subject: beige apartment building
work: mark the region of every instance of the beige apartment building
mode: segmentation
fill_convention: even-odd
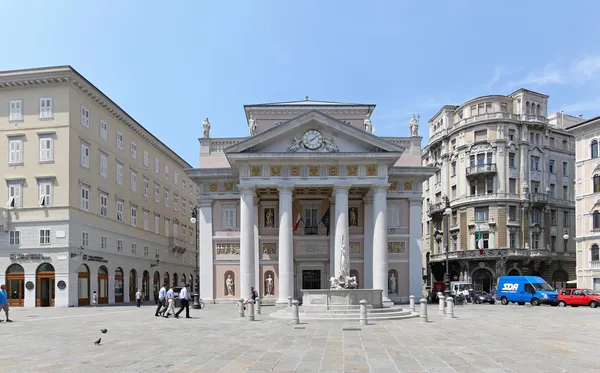
[[[137,288],[142,291],[146,300],[154,301],[154,294],[164,282],[180,284],[194,279],[195,259],[195,225],[190,223],[190,210],[196,203],[198,190],[182,170],[192,167],[143,127],[98,89],[70,66],[54,67],[0,72],[0,148],[6,156],[0,163],[0,172],[5,180],[0,185],[0,194],[6,197],[5,207],[0,210],[0,283],[7,283],[10,306],[66,306],[89,305],[94,291],[98,294],[99,304],[133,301]]]
[[[586,121],[575,124],[566,129],[575,136],[576,146],[576,158],[575,167],[576,173],[575,196],[577,223],[576,229],[577,265],[577,287],[600,290],[600,160],[599,153],[600,131],[600,115]]]
[[[449,279],[473,282],[474,288],[489,291],[495,287],[498,277],[502,275],[538,275],[558,287],[564,287],[567,281],[575,278],[574,211],[574,177],[575,145],[573,135],[565,130],[566,126],[579,122],[580,118],[558,113],[548,115],[548,96],[524,89],[520,89],[507,96],[493,95],[475,98],[458,106],[444,106],[429,121],[430,140],[422,153],[422,165],[440,168],[438,172],[424,183],[423,236],[423,260],[427,269],[427,284],[438,290],[445,279],[447,257]],[[446,218],[449,229],[445,229]]]

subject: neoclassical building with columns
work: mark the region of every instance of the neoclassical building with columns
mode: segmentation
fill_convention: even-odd
[[[422,182],[435,173],[435,168],[420,166],[421,140],[416,119],[398,129],[411,135],[406,137],[377,137],[370,117],[376,105],[315,101],[307,99],[303,101],[250,105],[244,106],[249,136],[232,138],[211,138],[211,127],[227,126],[204,119],[198,168],[187,170],[188,175],[200,188],[198,215],[199,232],[200,294],[204,301],[225,302],[249,297],[251,287],[255,287],[264,302],[287,302],[287,297],[300,298],[302,289],[328,289],[330,277],[336,275],[342,256],[350,263],[351,275],[356,276],[360,288],[384,289],[384,300],[407,301],[410,294],[421,295],[423,286],[422,247]]]

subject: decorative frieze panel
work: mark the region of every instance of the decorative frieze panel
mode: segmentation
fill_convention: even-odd
[[[388,253],[399,254],[404,254],[406,253],[405,242],[388,242]]]
[[[398,189],[398,182],[396,181],[392,181],[390,185],[389,190],[390,190],[394,191]]]
[[[225,182],[224,184],[224,188],[226,192],[232,192],[233,190],[233,183],[231,182]]]
[[[328,169],[328,176],[337,176],[339,175],[338,168],[337,166],[329,166]]]
[[[350,253],[353,254],[360,254],[361,252],[361,246],[359,242],[351,242],[350,245]]]
[[[240,253],[240,244],[236,243],[220,243],[216,245],[216,249],[217,255],[239,255]]]
[[[215,183],[211,183],[209,189],[211,193],[216,193],[218,190],[218,185]]]
[[[290,175],[295,177],[300,176],[300,167],[298,166],[291,166],[290,169]]]
[[[262,171],[260,166],[252,166],[251,169],[251,177],[258,177],[262,176]]]
[[[412,183],[409,182],[405,182],[404,185],[404,190],[409,191],[413,190],[413,188]]]
[[[368,165],[366,169],[366,176],[377,176],[378,174],[377,166],[375,165]]]
[[[283,176],[282,175],[281,170],[281,166],[271,166],[270,171],[270,176],[277,177]]]
[[[347,166],[346,171],[347,176],[358,176],[358,166]]]
[[[312,177],[316,177],[320,176],[319,171],[319,166],[309,166],[309,176]]]
[[[263,243],[263,247],[262,250],[263,254],[268,255],[276,255],[277,250],[276,249],[276,243]]]

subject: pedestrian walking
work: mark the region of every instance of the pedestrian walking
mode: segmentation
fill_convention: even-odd
[[[174,305],[175,301],[175,297],[174,293],[173,286],[171,285],[169,290],[167,291],[166,296],[167,303],[166,310],[162,312],[165,318],[169,318],[170,315],[174,315],[175,314]],[[166,315],[164,315],[165,313],[166,311]]]
[[[6,290],[6,286],[4,284],[0,286],[0,311],[4,310],[6,318],[5,322],[11,322],[13,321],[9,319],[9,313],[8,298]],[[2,321],[1,319],[0,322]]]
[[[98,303],[98,299],[97,292],[95,291],[93,291],[92,298],[92,306],[95,307],[96,307]]]
[[[186,313],[186,318],[191,318],[189,314],[189,284],[186,284],[184,288],[182,288],[179,294],[179,298],[181,302],[181,304],[180,308],[176,314],[175,313],[175,318],[179,318],[179,314],[184,310],[185,307]]]
[[[138,289],[135,295],[136,297],[137,308],[138,307],[140,307],[142,298],[142,294],[140,290]]]
[[[164,284],[162,288],[160,290],[158,294],[158,305],[155,314],[155,316],[164,316],[164,312],[165,312],[167,308],[167,303],[166,305],[165,301],[167,294],[167,284]]]

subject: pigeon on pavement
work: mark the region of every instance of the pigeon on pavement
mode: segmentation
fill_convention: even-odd
[[[98,340],[93,343],[96,345],[100,345],[101,341],[101,338],[98,339]]]
[[[100,331],[103,333],[107,333],[107,329],[101,329]]]

